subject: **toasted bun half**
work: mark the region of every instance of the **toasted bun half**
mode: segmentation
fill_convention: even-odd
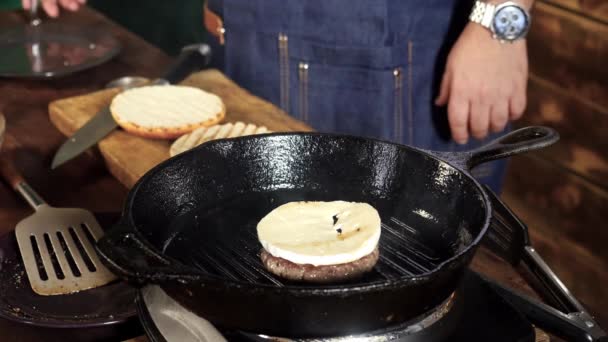
[[[173,139],[201,127],[212,126],[224,119],[226,110],[223,102],[218,96],[193,87],[170,85],[153,85],[128,90],[116,96],[109,107],[115,121],[124,129],[130,133],[148,138],[167,139]]]

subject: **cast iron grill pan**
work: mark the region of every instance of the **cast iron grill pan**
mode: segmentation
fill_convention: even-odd
[[[269,335],[303,337],[332,336],[378,329],[415,318],[439,305],[454,291],[489,223],[491,206],[481,186],[465,171],[480,163],[548,145],[557,140],[557,132],[545,127],[531,127],[516,131],[473,152],[445,154],[432,153],[402,145],[358,137],[315,133],[272,134],[213,141],[166,161],[146,174],[130,192],[121,221],[98,244],[99,252],[113,271],[136,284],[156,283],[181,304],[219,326]],[[380,259],[374,270],[361,279],[344,284],[316,285],[286,282],[265,271],[259,259],[260,245],[256,236],[256,223],[271,210],[283,203],[303,200],[340,200],[366,202],[377,208],[383,222],[380,246]]]

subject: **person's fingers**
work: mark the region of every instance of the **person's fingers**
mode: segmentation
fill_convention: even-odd
[[[62,7],[71,11],[75,11],[78,9],[79,5],[77,1],[75,0],[59,0],[59,2]]]
[[[440,92],[438,96],[435,101],[435,105],[439,106],[443,106],[447,104],[449,98],[449,94],[451,79],[451,75],[448,70],[446,70],[443,75],[440,87]]]
[[[42,0],[42,6],[44,10],[49,16],[54,18],[58,16],[59,15],[59,11],[56,0]]]
[[[515,93],[510,99],[509,108],[509,116],[510,120],[516,120],[520,118],[523,114],[525,110],[526,106],[526,94],[525,89],[518,89]]]
[[[509,117],[509,99],[503,99],[493,105],[490,112],[490,127],[492,131],[496,133],[502,131],[505,127],[508,121]]]
[[[71,0],[71,4],[69,5],[69,9],[72,11],[77,11],[80,7],[81,6],[78,0]]]
[[[22,8],[26,10],[29,10],[31,6],[31,0],[21,0]]]
[[[470,107],[468,98],[460,91],[451,87],[448,105],[448,118],[453,140],[460,144],[465,144],[468,139],[468,127],[469,111]]]
[[[485,102],[482,98],[478,98],[471,102],[471,107],[469,117],[469,126],[471,135],[477,139],[482,139],[487,137],[490,120],[490,106],[486,100]]]

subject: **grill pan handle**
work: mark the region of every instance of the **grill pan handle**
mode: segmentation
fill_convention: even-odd
[[[123,222],[119,222],[102,237],[95,246],[102,262],[114,273],[130,282],[140,286],[151,283],[160,284],[175,282],[186,284],[194,279],[198,279],[199,274],[193,269],[183,266],[179,263],[168,259],[163,256],[158,254],[139,237],[139,233],[128,224]]]
[[[503,286],[485,277],[483,277],[500,295],[535,324],[549,332],[570,341],[583,342],[608,342],[608,337],[605,332],[601,329],[588,313],[584,312],[565,313],[526,295]]]
[[[466,163],[467,169],[471,169],[480,164],[490,161],[503,158],[524,152],[540,149],[551,145],[559,140],[559,134],[554,129],[543,126],[529,126],[511,132],[481,147],[470,152],[469,158]]]
[[[516,307],[534,323],[552,333],[565,338],[569,341],[607,341],[608,337],[606,333],[573,295],[532,246],[530,240],[527,227],[516,215],[488,186],[483,186],[491,201],[494,212],[493,214],[495,222],[488,235],[488,247],[516,267],[522,260],[536,280],[532,283],[540,294],[556,304],[555,308],[492,282],[491,285],[508,301]],[[504,229],[497,229],[500,225]]]
[[[454,166],[464,170],[470,170],[480,164],[518,154],[543,148],[553,144],[559,140],[559,134],[553,128],[542,126],[530,126],[515,130],[480,147],[474,150],[466,152],[442,152],[434,151],[430,152]]]

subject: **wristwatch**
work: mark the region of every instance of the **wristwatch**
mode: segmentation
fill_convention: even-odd
[[[531,19],[529,14],[523,7],[512,1],[509,1],[496,5],[477,0],[470,15],[469,20],[479,24],[491,31],[493,38],[503,42],[512,42],[524,38],[528,31]]]

